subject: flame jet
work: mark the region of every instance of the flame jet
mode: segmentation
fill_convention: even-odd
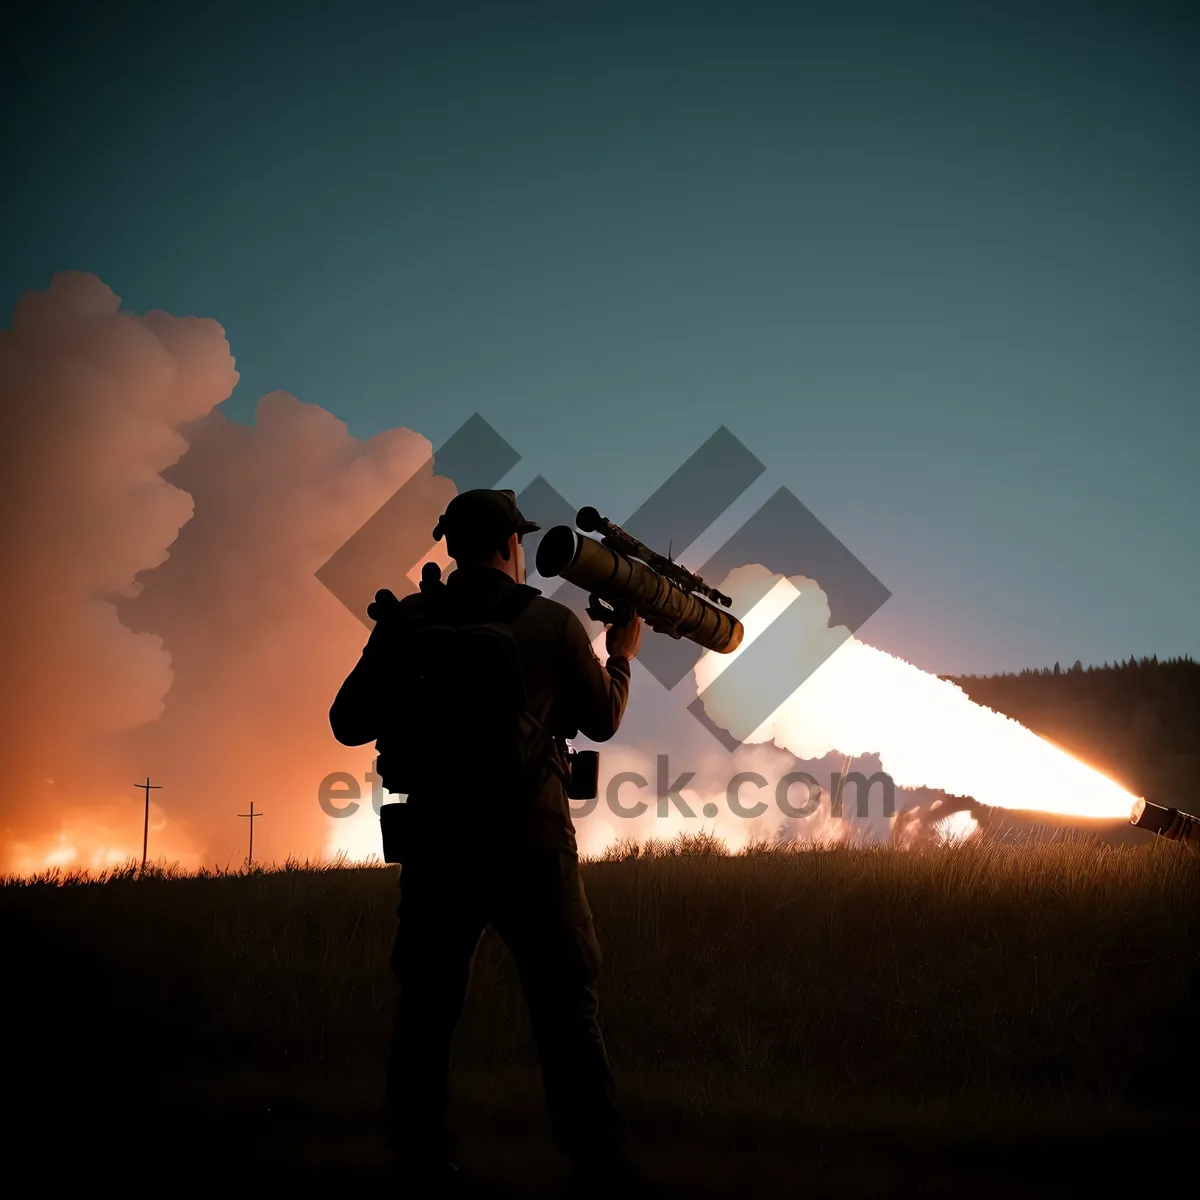
[[[763,586],[774,574],[758,564],[732,570],[722,583],[737,603],[761,595],[758,603],[743,603],[745,638],[734,654],[702,656],[693,673],[706,716],[747,743],[773,742],[803,760],[816,760],[833,751],[854,757],[876,755],[897,788],[927,787],[989,807],[1103,821],[1126,820],[1137,797],[1110,778],[1010,718],[973,702],[959,686],[856,639],[843,627],[830,626],[828,600],[813,580],[779,577],[768,591]],[[738,661],[769,630],[775,644],[771,657],[755,660],[753,673],[737,670]],[[789,680],[799,681],[784,702],[760,722],[759,694],[780,691]],[[789,639],[774,636],[782,628]]]

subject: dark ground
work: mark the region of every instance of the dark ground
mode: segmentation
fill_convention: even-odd
[[[1182,1169],[1200,1128],[1200,863],[1169,843],[1138,847],[977,845],[910,852],[880,849],[780,852],[729,858],[702,854],[587,865],[586,880],[606,954],[602,1018],[643,1166],[675,1195],[951,1196],[1074,1195],[1165,1182]],[[302,1188],[363,1181],[393,1186],[376,1122],[392,992],[386,962],[394,919],[394,868],[5,886],[0,891],[0,930],[8,950],[10,1157],[65,1178],[135,1180],[148,1171],[165,1183],[256,1181]],[[490,1194],[555,1194],[564,1170],[548,1140],[527,1024],[511,965],[499,943],[482,944],[456,1052],[456,1106],[463,1169]]]

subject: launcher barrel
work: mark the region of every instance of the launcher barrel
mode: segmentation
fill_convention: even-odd
[[[1175,808],[1165,807],[1140,798],[1134,805],[1130,819],[1132,825],[1158,834],[1169,840],[1180,841],[1192,852],[1200,855],[1200,818]]]
[[[683,588],[642,561],[585,536],[565,524],[548,529],[539,545],[536,558],[537,572],[547,578],[561,577],[607,602],[628,601],[639,615],[673,636],[687,638],[703,647],[723,654],[734,651],[742,641],[744,629],[740,621],[730,613]]]

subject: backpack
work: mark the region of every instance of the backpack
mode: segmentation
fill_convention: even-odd
[[[532,806],[548,771],[557,766],[551,737],[529,711],[519,649],[511,627],[539,590],[521,584],[508,589],[485,621],[458,623],[447,610],[445,583],[430,578],[422,583],[422,603],[416,616],[402,618],[389,654],[387,716],[377,744],[377,772],[386,790],[416,796],[429,817],[443,816],[445,827],[501,826]],[[414,818],[411,809],[403,817],[408,823]]]

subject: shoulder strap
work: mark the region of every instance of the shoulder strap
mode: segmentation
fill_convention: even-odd
[[[545,726],[526,709],[524,719],[534,731],[534,739],[538,749],[534,756],[530,786],[535,791],[541,788],[547,771],[557,774],[565,784],[569,779],[569,774],[560,754],[556,740],[547,730]],[[498,603],[490,619],[496,622],[511,625],[525,610],[533,599],[541,594],[540,590],[527,584],[518,584],[506,591]]]
[[[506,624],[511,624],[518,618],[532,600],[540,594],[540,590],[529,585],[518,584],[506,592],[497,605],[491,619]]]

